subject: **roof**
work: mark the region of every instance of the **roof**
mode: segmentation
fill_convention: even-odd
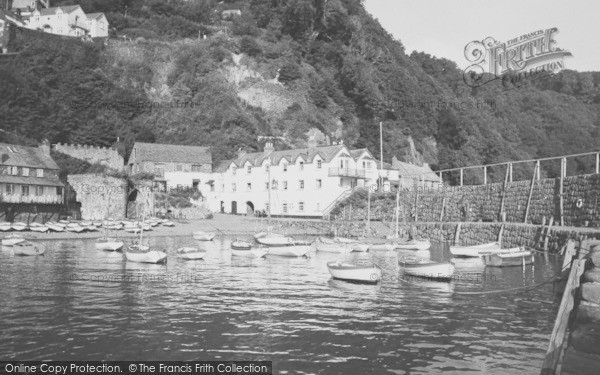
[[[406,177],[416,179],[420,179],[422,175],[425,181],[440,182],[439,176],[434,173],[427,163],[422,166],[420,166],[396,160],[393,160],[393,168],[399,170],[400,177]]]
[[[39,148],[14,145],[0,143],[0,165],[17,166],[35,168],[53,169],[58,170],[59,168],[55,161],[51,157],[51,156]]]
[[[138,162],[148,161],[153,162],[173,162],[180,163],[203,164],[212,164],[212,155],[208,147],[178,145],[156,144],[135,142],[129,161],[130,165],[134,160]]]
[[[272,164],[278,164],[284,158],[290,162],[294,162],[300,155],[307,163],[311,163],[318,154],[327,164],[336,156],[340,150],[344,150],[346,149],[344,145],[333,145],[331,146],[323,146],[312,148],[302,148],[278,151],[264,152],[249,153],[232,160],[228,160],[220,163],[214,172],[225,172],[232,162],[238,167],[243,167],[248,161],[254,166],[260,166],[265,160],[269,159]]]
[[[81,9],[81,6],[77,5],[72,5],[74,6],[64,6],[48,8],[43,8],[39,10],[42,16],[55,15],[60,8],[64,13],[70,13],[78,9],[78,8]]]
[[[37,177],[24,177],[20,176],[0,175],[0,183],[4,183],[24,185],[35,185],[52,186],[56,186],[60,187],[65,186],[58,179],[54,179]]]
[[[25,9],[32,6],[33,5],[35,6],[36,1],[32,0],[13,0],[11,8],[14,9]]]
[[[106,16],[105,15],[104,13],[90,13],[85,16],[89,19],[98,19]]]

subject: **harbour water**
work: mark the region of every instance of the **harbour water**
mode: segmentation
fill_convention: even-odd
[[[277,374],[370,374],[443,373],[538,374],[546,350],[557,306],[552,283],[523,293],[509,292],[498,294],[460,294],[521,287],[541,282],[555,275],[561,266],[537,256],[534,266],[486,269],[476,260],[456,260],[456,279],[448,283],[403,278],[397,261],[404,256],[413,255],[439,260],[450,258],[447,246],[435,244],[429,252],[400,251],[361,253],[346,255],[315,253],[309,258],[236,259],[228,249],[231,239],[221,238],[200,245],[208,250],[204,261],[184,261],[175,257],[175,248],[195,242],[190,238],[151,238],[151,244],[168,250],[169,258],[166,265],[135,264],[125,261],[122,254],[94,250],[94,240],[48,241],[46,255],[37,257],[16,257],[9,248],[0,249],[0,353],[3,358],[26,360],[211,360],[271,360]],[[383,280],[377,285],[361,285],[331,279],[325,263],[338,259],[375,263],[383,268]]]

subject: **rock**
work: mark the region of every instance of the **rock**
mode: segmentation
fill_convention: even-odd
[[[584,282],[594,282],[599,283],[600,281],[600,269],[600,268],[596,268],[596,267],[589,270],[584,273],[583,278]]]
[[[599,267],[600,267],[600,252],[596,251],[590,255],[590,258],[594,266]]]
[[[565,353],[561,369],[561,373],[567,375],[594,375],[598,374],[598,369],[600,366],[600,356],[577,351],[572,347],[568,347]]]
[[[600,305],[590,302],[582,301],[578,307],[577,316],[577,321],[581,323],[588,322],[600,322]]]
[[[600,283],[594,282],[588,282],[581,285],[581,295],[584,300],[598,304],[600,304]]]
[[[600,324],[594,323],[584,324],[578,325],[576,329],[572,332],[570,342],[575,350],[586,353],[600,355]]]

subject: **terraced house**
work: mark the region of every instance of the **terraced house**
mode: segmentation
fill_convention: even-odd
[[[58,175],[59,167],[50,155],[50,146],[47,142],[38,147],[29,147],[6,144],[0,144],[0,205],[6,206],[19,204],[36,205],[63,205],[64,186],[59,180]]]
[[[272,143],[267,143],[263,152],[248,153],[240,152],[236,159],[223,162],[215,169],[214,178],[208,198],[209,207],[212,211],[236,214],[252,214],[257,210],[276,216],[321,217],[332,207],[334,202],[344,198],[355,188],[381,183],[377,162],[367,149],[350,150],[343,144],[318,146],[314,139],[309,141],[308,147],[288,150],[275,151]]]

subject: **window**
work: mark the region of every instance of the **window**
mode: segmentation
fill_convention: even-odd
[[[232,168],[232,174],[235,175],[236,175],[236,172],[237,168],[238,167],[234,166]]]
[[[363,169],[366,169],[366,163],[364,160],[362,163]]]
[[[57,187],[56,190],[56,194],[60,196],[64,193],[63,192],[62,187]]]
[[[287,213],[288,211],[288,207],[287,203],[283,203],[283,213]]]
[[[344,160],[340,160],[340,168],[343,169],[344,167]]]
[[[269,190],[269,184],[270,186],[269,182],[266,182],[265,185],[265,190]]]
[[[179,172],[183,171],[183,165],[181,164],[177,164],[176,167],[176,171]]]
[[[36,186],[35,193],[36,196],[43,196],[44,194],[44,187],[42,186]]]
[[[13,166],[12,169],[11,173],[13,176],[17,176],[19,173],[19,167]]]
[[[164,172],[164,165],[160,163],[156,163],[154,166],[155,172],[156,175],[162,176]]]
[[[42,169],[37,169],[36,172],[36,176],[39,177],[44,177],[44,170]]]
[[[247,191],[251,191],[251,183],[247,183]]]
[[[23,196],[28,196],[29,194],[29,186],[27,186],[23,185],[21,188],[21,192]]]
[[[320,169],[322,168],[322,160],[317,160],[317,168]]]
[[[210,191],[213,192],[215,191],[215,187],[214,184],[211,184],[210,187]]]
[[[23,169],[22,167],[22,176],[27,177],[29,176],[29,170],[30,172],[29,168],[24,167]]]
[[[283,166],[283,171],[286,172],[287,172],[288,165],[286,164],[288,163],[284,163]]]
[[[267,164],[265,166],[265,171],[268,172],[269,172],[270,168],[270,166],[271,165]]]
[[[8,195],[14,194],[14,185],[11,184],[7,184],[6,187],[6,194],[10,194]]]
[[[304,170],[304,162],[300,162],[299,164],[299,168],[300,170]]]
[[[201,170],[202,166],[200,165],[192,165],[192,172],[201,172]]]
[[[269,209],[270,209],[269,203],[265,203],[265,210],[268,214],[269,213]]]
[[[299,211],[304,211],[304,202],[300,201],[298,207]]]
[[[322,181],[321,179],[317,179],[316,182],[316,187],[317,189],[321,189],[322,187]]]
[[[288,183],[287,181],[283,181],[283,190],[287,190],[288,188]]]
[[[299,187],[301,190],[304,189],[304,180],[299,180]]]
[[[233,183],[232,186],[232,191],[235,192],[236,190],[236,183]]]
[[[250,174],[252,169],[252,166],[248,165],[250,166],[247,166],[247,173]]]

